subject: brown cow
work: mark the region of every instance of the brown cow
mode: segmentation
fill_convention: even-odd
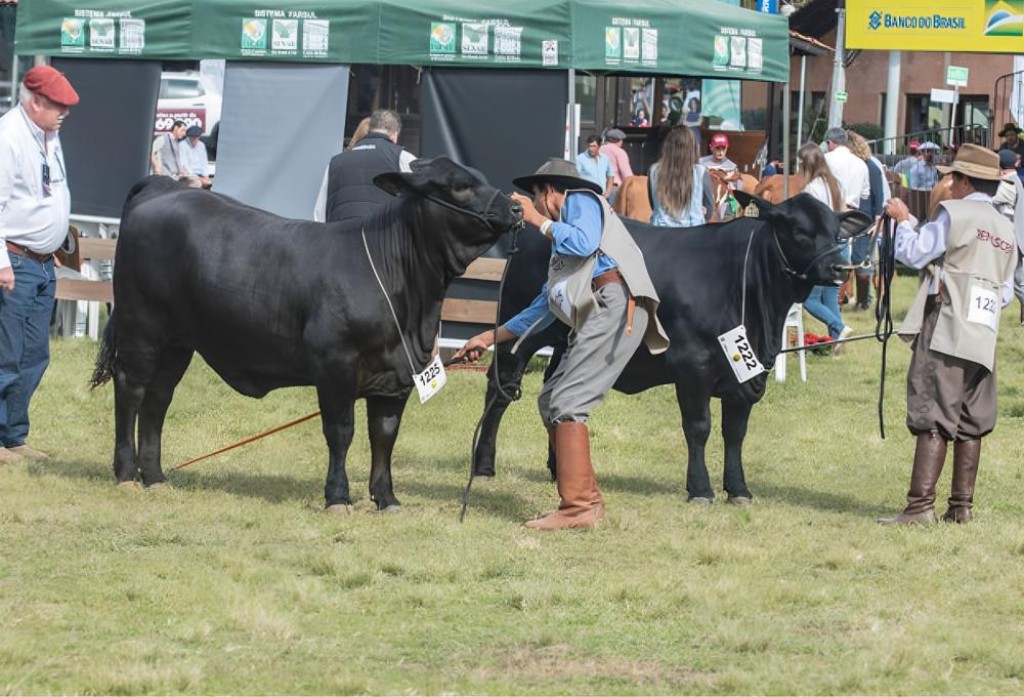
[[[753,192],[755,196],[776,204],[783,200],[783,185],[784,183],[782,174],[775,174],[764,178],[758,182]],[[794,196],[798,193],[802,192],[805,184],[802,175],[797,174],[788,176],[788,192],[790,197]]]
[[[618,189],[614,201],[613,208],[620,216],[648,223],[652,214],[652,208],[648,192],[648,176],[635,175],[626,178]]]

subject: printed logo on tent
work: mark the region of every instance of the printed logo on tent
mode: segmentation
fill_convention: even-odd
[[[729,37],[721,35],[716,35],[714,39],[714,50],[712,62],[713,66],[727,66],[729,63]]]
[[[658,30],[653,28],[644,28],[641,30],[642,42],[642,55],[644,64],[649,66],[657,64],[658,58]]]
[[[985,0],[985,23],[984,34],[990,36],[1005,36],[1020,37],[1024,36],[1024,0]]]
[[[296,51],[298,47],[298,20],[292,19],[274,19],[272,26],[271,46],[273,50],[286,51]]]
[[[488,52],[488,25],[484,23],[462,23],[462,35],[461,52],[465,55],[486,55]]]
[[[91,49],[106,50],[112,51],[115,46],[115,37],[114,20],[111,18],[94,18],[89,21],[90,45]]]
[[[72,18],[64,18],[61,25],[61,47],[79,47],[84,48],[85,44],[85,19],[70,17]]]
[[[317,19],[305,19],[302,26],[303,48],[304,55],[318,57],[326,57],[329,49],[329,41],[330,21]]]
[[[141,19],[120,18],[120,53],[140,54],[143,50],[145,46],[145,20]]]
[[[431,53],[447,53],[454,54],[456,45],[456,30],[453,24],[442,22],[431,22],[430,42],[429,49]]]
[[[542,56],[542,66],[556,66],[558,63],[558,40],[542,40],[541,52]]]
[[[619,59],[622,57],[621,36],[621,27],[605,27],[605,39],[606,59]]]
[[[266,35],[267,23],[266,19],[258,18],[248,18],[243,21],[241,36],[241,49],[250,49],[265,50],[267,46]]]

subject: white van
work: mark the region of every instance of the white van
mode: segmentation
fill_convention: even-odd
[[[209,134],[220,118],[222,99],[220,94],[211,89],[204,76],[194,70],[186,72],[162,72],[154,130],[156,134],[169,132],[175,120],[184,121],[188,126],[199,125],[204,134]]]

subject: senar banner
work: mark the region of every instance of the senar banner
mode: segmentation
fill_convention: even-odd
[[[859,49],[1024,53],[1024,0],[902,0],[896,3],[889,0],[846,0],[846,47]]]

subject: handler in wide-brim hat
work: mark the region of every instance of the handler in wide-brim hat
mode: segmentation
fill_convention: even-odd
[[[560,500],[557,510],[525,524],[531,529],[546,530],[593,527],[604,517],[605,507],[591,461],[587,421],[591,411],[603,400],[642,341],[655,355],[668,349],[668,339],[656,316],[658,299],[641,254],[622,222],[609,208],[599,185],[580,177],[574,163],[552,157],[533,174],[515,179],[513,184],[533,194],[533,199],[513,192],[512,198],[524,208],[524,220],[551,241],[552,251],[547,282],[531,305],[501,326],[471,338],[458,353],[474,360],[492,345],[520,338],[557,320],[571,327],[568,347],[556,371],[545,384],[537,400],[540,414],[556,453],[556,478]]]
[[[1004,285],[1014,272],[1019,251],[1012,224],[991,204],[1002,176],[997,153],[977,145],[963,144],[950,166],[938,166],[939,172],[952,174],[951,191],[954,200],[942,202],[933,219],[918,228],[904,201],[894,197],[886,203],[886,212],[896,221],[895,256],[902,264],[922,270],[920,289],[899,332],[903,338],[912,341],[912,356],[907,378],[907,427],[917,440],[906,506],[902,513],[878,522],[893,525],[934,523],[937,519],[935,511],[936,485],[943,468],[949,441],[953,442],[953,472],[948,507],[942,518],[946,522],[965,523],[973,519],[973,497],[979,464],[981,439],[994,429],[997,414],[996,399],[995,350]]]

